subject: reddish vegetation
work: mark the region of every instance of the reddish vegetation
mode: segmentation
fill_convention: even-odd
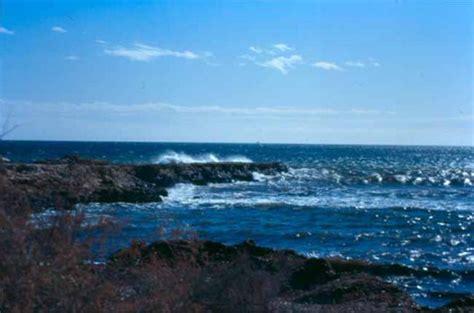
[[[401,266],[379,266],[361,262],[325,259],[308,259],[286,250],[275,250],[259,247],[250,241],[230,247],[210,241],[188,240],[159,241],[148,245],[134,241],[129,248],[117,252],[104,264],[93,264],[87,240],[76,241],[82,218],[65,214],[59,215],[48,228],[36,228],[29,221],[31,210],[30,197],[23,197],[24,189],[15,185],[5,174],[7,170],[0,165],[0,312],[388,312],[432,312],[417,306],[405,292],[373,275],[426,275]],[[463,298],[443,308],[438,312],[468,312],[474,310],[473,298]],[[57,209],[65,202],[58,194]],[[72,180],[70,184],[74,186],[79,182]]]

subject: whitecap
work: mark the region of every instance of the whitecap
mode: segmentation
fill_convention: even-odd
[[[166,202],[174,202],[183,203],[188,202],[193,199],[197,186],[190,184],[178,184],[173,187],[169,189],[168,190],[168,194],[166,198],[165,199]]]
[[[372,173],[372,175],[370,177],[380,183],[381,181],[382,183],[383,179],[382,175],[378,174],[380,173],[374,172],[376,173]]]
[[[418,184],[422,183],[424,179],[420,177],[417,177],[413,182],[413,184],[417,185]]]
[[[404,175],[394,175],[395,180],[403,184],[407,182],[408,181],[408,177]]]
[[[257,172],[252,172],[253,179],[256,181],[261,182],[265,181],[271,178],[272,176],[267,175]]]
[[[252,160],[244,156],[237,155],[224,157],[220,157],[212,153],[203,154],[195,155],[189,155],[182,152],[168,151],[158,156],[154,161],[154,163],[163,164],[189,163],[221,163],[225,162],[238,163],[252,163]]]

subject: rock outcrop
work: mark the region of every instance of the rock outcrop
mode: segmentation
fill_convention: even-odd
[[[110,276],[118,275],[143,268],[149,269],[158,263],[161,268],[181,268],[185,264],[188,269],[199,269],[201,285],[202,293],[197,289],[199,296],[196,301],[204,303],[211,309],[219,311],[219,304],[224,300],[215,298],[215,294],[228,289],[239,289],[242,297],[247,298],[246,303],[256,295],[245,293],[252,292],[253,284],[258,284],[259,288],[263,286],[271,286],[271,290],[259,305],[266,307],[254,307],[254,311],[289,312],[472,312],[473,306],[472,297],[462,298],[436,310],[419,306],[405,291],[394,285],[383,280],[382,278],[411,275],[426,275],[414,269],[399,265],[379,265],[366,262],[338,259],[307,258],[289,250],[276,250],[256,246],[254,242],[248,241],[232,246],[227,246],[216,242],[195,240],[190,241],[178,240],[154,242],[148,245],[138,242],[134,243],[131,247],[117,252],[110,257],[107,266]],[[221,280],[229,284],[224,287],[217,286]],[[134,289],[134,282],[130,282],[130,288]]]
[[[71,208],[74,204],[92,202],[131,202],[135,203],[152,202],[159,202],[167,193],[166,189],[178,183],[189,183],[201,185],[212,183],[225,183],[235,181],[253,181],[253,172],[269,175],[273,175],[287,170],[286,166],[280,163],[219,163],[197,164],[162,164],[132,165],[112,164],[105,161],[87,160],[72,156],[57,160],[51,160],[28,164],[0,162],[0,177],[3,181],[2,188],[15,188],[17,193],[26,198],[35,211],[50,207]],[[2,190],[1,194],[8,194],[9,190]]]

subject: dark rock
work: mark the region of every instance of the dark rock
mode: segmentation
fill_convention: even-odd
[[[336,278],[336,274],[331,265],[327,260],[321,259],[308,259],[301,268],[297,269],[292,275],[290,279],[290,284],[292,288],[297,289],[307,289],[317,284],[321,284],[329,281]]]
[[[62,164],[72,164],[93,165],[105,165],[110,164],[109,162],[105,160],[85,159],[77,155],[66,155],[63,157],[58,159],[42,160],[34,162],[36,164],[51,164],[49,165],[57,164],[55,165]]]
[[[35,171],[37,168],[33,166],[25,164],[21,164],[15,167],[16,171],[20,173],[26,173]]]
[[[473,295],[466,296],[436,310],[419,307],[411,297],[403,290],[394,285],[383,280],[377,276],[395,276],[418,275],[417,270],[402,266],[382,265],[350,260],[349,261],[329,259],[307,258],[288,250],[276,250],[257,246],[254,241],[246,241],[240,244],[229,246],[217,242],[196,240],[178,240],[176,241],[160,241],[147,245],[141,242],[133,243],[131,247],[117,252],[109,258],[108,267],[111,273],[127,271],[129,267],[144,269],[158,261],[159,267],[168,266],[172,268],[185,264],[185,268],[196,269],[206,274],[200,295],[212,303],[216,301],[212,296],[224,289],[226,284],[242,283],[241,289],[249,282],[256,283],[255,279],[264,285],[269,283],[276,297],[271,301],[268,310],[272,312],[419,312],[474,312]],[[440,272],[433,269],[433,273]]]
[[[411,276],[419,278],[431,276],[431,277],[452,279],[456,277],[456,274],[450,271],[433,268],[429,268],[422,270],[398,264],[373,264],[365,261],[355,260],[348,260],[333,258],[328,259],[328,260],[335,271],[339,273],[351,273],[355,274],[360,273],[368,273],[382,277],[397,276]],[[462,273],[465,278],[470,273]]]
[[[269,248],[261,247],[256,245],[255,241],[251,240],[247,240],[243,242],[242,243],[235,246],[237,249],[241,249],[253,256],[260,257],[264,257],[274,252],[274,250]]]
[[[142,243],[134,243],[130,248],[119,251],[111,256],[107,268],[113,273],[122,273],[132,266],[136,270],[148,268],[154,264],[159,264],[160,268],[180,266],[191,269],[199,269],[205,276],[199,296],[199,300],[214,306],[218,299],[217,294],[225,289],[228,284],[241,286],[237,288],[256,288],[254,284],[271,286],[273,297],[268,310],[272,312],[419,312],[423,311],[404,290],[364,271],[370,271],[370,265],[359,268],[362,272],[355,274],[347,270],[338,272],[333,268],[330,261],[323,259],[307,258],[285,250],[275,250],[256,246],[252,240],[231,246],[215,242],[194,240],[190,241],[179,240],[177,241],[161,241],[146,245]],[[241,293],[247,295],[249,291],[239,289]],[[239,281],[247,283],[239,285]],[[427,308],[424,312],[431,312]]]
[[[285,165],[278,163],[261,164],[255,163],[228,163],[152,165],[125,165],[111,164],[106,161],[98,160],[87,160],[74,156],[67,156],[58,160],[50,160],[29,164],[2,163],[0,175],[9,182],[8,186],[12,186],[28,200],[33,210],[37,211],[51,207],[69,209],[79,202],[126,202],[137,203],[162,201],[162,197],[167,195],[166,189],[178,183],[191,183],[201,185],[212,183],[220,183],[231,182],[235,180],[253,180],[253,171],[268,175],[273,175],[287,170]]]
[[[469,295],[453,301],[442,307],[436,310],[435,311],[435,312],[444,313],[470,313],[474,312],[474,295]]]
[[[108,203],[120,202],[135,203],[158,202],[162,201],[162,196],[167,196],[167,191],[164,189],[158,189],[152,191],[145,189],[128,190],[116,189],[106,189],[93,193],[90,199],[95,202]]]
[[[168,187],[180,182],[191,183],[198,185],[203,185],[211,183],[228,183],[234,181],[253,181],[253,172],[257,172],[268,175],[274,175],[282,172],[287,171],[287,167],[280,163],[196,163],[194,164],[177,164],[155,165],[140,165],[135,167],[135,176],[144,181],[156,184],[163,187]]]
[[[348,303],[356,301],[370,301],[371,298],[380,300],[384,298],[384,302],[389,302],[389,306],[396,307],[402,298],[404,303],[408,301],[409,297],[401,290],[393,285],[366,274],[359,274],[357,275],[346,275],[323,284],[319,282],[318,286],[295,300],[297,302],[304,303],[327,304],[335,304]],[[410,306],[415,304],[411,301]]]

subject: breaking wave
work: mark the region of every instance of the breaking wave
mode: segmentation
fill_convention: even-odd
[[[169,151],[162,154],[154,160],[154,163],[163,164],[189,163],[223,163],[227,162],[236,163],[251,163],[252,160],[244,156],[234,155],[236,156],[221,157],[211,153],[196,155],[189,155],[182,152]]]
[[[296,185],[294,190],[283,185],[276,185],[269,181],[264,182],[247,182],[240,184],[233,183],[217,185],[197,186],[190,184],[180,184],[168,189],[168,196],[164,198],[163,207],[179,207],[193,209],[227,209],[240,208],[273,209],[271,208],[298,210],[328,209],[369,210],[375,209],[393,211],[405,210],[412,211],[459,211],[472,212],[473,208],[469,200],[464,202],[458,201],[454,202],[449,198],[432,201],[431,197],[421,195],[415,191],[408,196],[404,198],[395,190],[391,192],[375,192],[366,193],[362,191],[352,190],[344,192],[340,189],[333,191],[328,190],[323,193],[304,192]],[[272,184],[271,193],[265,188]]]
[[[474,182],[474,171],[469,169],[421,170],[407,170],[403,171],[394,169],[383,169],[378,172],[373,170],[344,169],[324,168],[291,168],[289,172],[283,175],[303,181],[311,182],[320,181],[330,182],[344,185],[373,184],[419,185],[432,186],[473,186]]]

